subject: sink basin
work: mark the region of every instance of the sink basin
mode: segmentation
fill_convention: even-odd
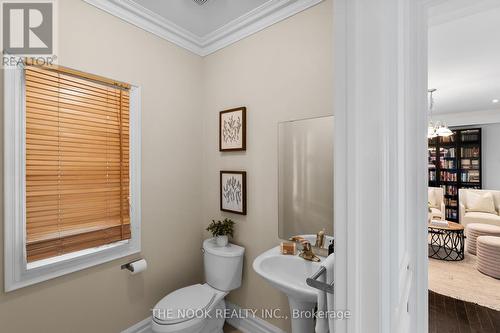
[[[279,246],[267,251],[260,255],[254,260],[253,267],[255,271],[277,289],[289,296],[297,300],[309,302],[316,302],[317,298],[317,290],[311,287],[306,284],[306,279],[316,273],[320,267],[320,263],[307,261],[297,255],[293,256],[289,255],[281,255]]]
[[[307,261],[297,255],[293,256],[289,255],[281,255],[279,245],[263,253],[256,258],[253,263],[253,268],[257,274],[263,278],[275,288],[284,293],[288,296],[290,308],[292,325],[292,333],[309,333],[314,332],[314,319],[309,315],[296,315],[299,313],[313,312],[316,305],[318,291],[306,284],[306,279],[318,271],[322,262],[316,262]],[[325,259],[320,257],[322,261]]]

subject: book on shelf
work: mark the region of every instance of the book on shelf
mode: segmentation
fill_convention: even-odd
[[[458,203],[457,199],[449,198],[445,198],[444,201],[446,206],[457,207],[458,207]]]
[[[441,160],[440,163],[440,167],[444,169],[456,169],[456,161],[453,159],[449,159],[445,160]]]
[[[443,187],[444,193],[445,217],[453,221],[458,221],[459,217],[459,211],[458,206],[459,196],[458,192],[460,188],[481,188],[481,136],[482,132],[480,128],[452,128],[454,135],[447,138],[440,137],[429,139],[428,156],[428,178],[429,186]]]
[[[471,160],[469,159],[462,159],[461,161],[461,165],[462,169],[471,169]]]
[[[465,130],[461,132],[461,141],[464,142],[469,142],[478,141],[479,139],[479,130]]]
[[[441,171],[441,181],[450,182],[456,182],[457,180],[457,173],[455,172],[445,171]]]
[[[458,213],[456,209],[451,208],[447,208],[445,214],[447,219],[449,219],[456,220],[458,216]]]
[[[461,175],[461,181],[464,182],[480,182],[480,174],[479,170],[470,170],[466,171],[463,171]]]
[[[441,155],[445,158],[455,158],[456,156],[456,149],[454,148],[441,148]]]
[[[476,158],[480,156],[480,151],[479,147],[462,147],[461,150],[461,156],[465,158]]]
[[[458,187],[454,185],[441,185],[441,188],[443,188],[445,195],[454,196],[458,195]]]
[[[477,159],[461,159],[461,169],[465,171],[462,172],[469,172],[464,170],[475,170],[479,171],[479,160]]]

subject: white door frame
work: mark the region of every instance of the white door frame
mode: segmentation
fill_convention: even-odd
[[[349,309],[352,313],[351,320],[336,320],[336,332],[384,332],[428,332],[427,297],[427,184],[427,12],[430,5],[441,0],[334,0],[335,113],[336,118],[335,157],[335,233],[336,237],[335,296],[335,309]]]
[[[334,0],[334,65],[336,130],[335,135],[335,218],[334,227],[336,239],[335,288],[335,308],[352,310],[352,319],[336,321],[336,332],[363,333],[368,332],[381,333],[428,332],[427,193],[427,134],[428,31],[429,23],[443,22],[469,14],[499,6],[498,0]]]

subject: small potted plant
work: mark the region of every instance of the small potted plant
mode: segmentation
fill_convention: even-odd
[[[216,240],[217,245],[221,247],[227,246],[229,236],[233,238],[234,230],[234,226],[235,222],[230,219],[226,218],[222,221],[218,221],[212,220],[212,223],[205,229],[210,232]]]

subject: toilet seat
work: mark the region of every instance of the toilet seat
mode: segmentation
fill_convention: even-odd
[[[205,320],[204,314],[208,312],[212,306],[221,299],[225,297],[226,293],[217,290],[206,284],[196,284],[175,291],[169,294],[157,303],[154,308],[153,315],[153,320],[160,325],[173,325],[192,321],[193,326],[200,321]]]

